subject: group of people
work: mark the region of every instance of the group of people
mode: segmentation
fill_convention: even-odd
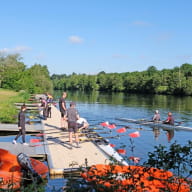
[[[46,97],[40,97],[41,106],[43,109],[43,117],[45,121],[47,118],[51,118],[51,107],[53,100],[53,96],[47,93],[46,92]]]
[[[68,130],[69,134],[69,139],[70,149],[72,149],[73,143],[73,132],[75,136],[75,141],[78,148],[80,147],[79,143],[79,139],[78,132],[79,130],[88,128],[89,126],[88,121],[87,123],[86,119],[80,117],[80,116],[77,109],[75,108],[76,106],[77,105],[73,102],[70,103],[70,107],[68,109],[66,106],[66,102],[65,100],[67,96],[67,93],[65,92],[64,91],[60,99],[59,100],[59,107],[61,114],[61,128],[65,130],[69,129]]]
[[[162,123],[167,124],[174,125],[174,118],[171,112],[168,112],[168,115],[166,120],[162,121]],[[157,110],[156,110],[154,115],[152,119],[152,121],[160,121],[161,120],[159,111]]]
[[[171,112],[168,112],[168,115],[166,120],[162,121],[163,125],[164,124],[174,125],[174,118]],[[152,116],[152,121],[157,122],[158,122],[162,119],[160,119],[160,114],[158,110],[156,110],[153,117]],[[167,132],[167,137],[169,143],[174,136],[174,130],[166,130]],[[158,137],[160,133],[159,129],[154,128],[154,130],[153,128],[154,133],[156,139]]]
[[[75,136],[75,141],[78,148],[80,147],[78,134],[79,130],[88,128],[89,126],[87,120],[79,116],[78,110],[74,107],[77,105],[73,102],[70,103],[70,107],[68,109],[66,106],[66,102],[65,100],[67,96],[67,92],[64,92],[59,100],[59,107],[61,115],[61,128],[66,131],[68,130],[69,134],[69,137],[70,149],[72,149],[73,139],[73,132]],[[18,127],[19,131],[17,135],[11,143],[16,144],[19,137],[22,136],[22,140],[24,145],[28,145],[25,141],[25,116],[26,106],[25,104],[21,106],[21,110],[18,114]],[[53,97],[49,94],[47,92],[46,97],[47,98],[42,97],[40,98],[41,106],[43,109],[43,115],[45,121],[49,116],[51,119],[51,105],[53,101]]]

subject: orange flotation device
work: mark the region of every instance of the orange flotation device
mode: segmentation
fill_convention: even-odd
[[[100,191],[126,192],[128,191],[135,192],[156,192],[165,191],[190,192],[190,187],[188,183],[184,179],[180,179],[174,176],[172,172],[161,169],[130,165],[131,166],[111,165],[98,164],[90,167],[89,169],[82,172],[81,175],[84,179],[94,185],[97,190]]]
[[[17,160],[17,156],[10,153],[6,150],[0,149],[0,184],[0,188],[3,189],[15,189],[20,187],[21,177],[22,177],[21,168]]]
[[[20,188],[20,184],[22,180],[23,173],[22,172],[22,168],[19,163],[17,159],[17,155],[12,154],[8,151],[3,149],[0,149],[0,189],[16,189]],[[43,163],[39,161],[32,158],[30,158],[30,160],[34,170],[43,178],[45,178],[47,174],[48,170],[48,167]]]

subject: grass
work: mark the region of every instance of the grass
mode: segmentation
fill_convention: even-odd
[[[0,89],[0,123],[16,123],[17,119],[17,114],[18,112],[14,104],[16,102],[21,102],[25,103],[28,99],[29,98],[29,94],[23,91],[17,92],[10,90]]]

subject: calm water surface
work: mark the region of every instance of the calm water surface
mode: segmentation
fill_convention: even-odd
[[[122,148],[126,149],[126,155],[124,155],[125,158],[132,156],[140,157],[142,162],[146,161],[147,157],[147,153],[154,151],[154,146],[161,144],[167,146],[171,145],[175,140],[178,143],[183,145],[187,143],[188,140],[191,140],[192,131],[169,131],[162,129],[153,128],[146,126],[135,124],[125,122],[116,120],[116,118],[145,119],[150,120],[157,108],[160,112],[161,116],[161,120],[165,120],[169,111],[173,113],[176,122],[184,122],[180,125],[192,127],[192,97],[182,97],[150,95],[141,95],[117,93],[110,94],[95,92],[88,93],[76,92],[68,92],[67,103],[67,107],[69,107],[69,101],[76,101],[76,106],[81,116],[87,119],[90,124],[90,127],[97,127],[101,128],[100,123],[107,121],[110,123],[114,123],[118,126],[111,133],[105,134],[100,134],[104,137],[118,135],[116,129],[127,126],[131,129],[127,129],[126,133],[118,134],[122,136],[118,139],[108,139],[111,143],[116,145],[116,149]],[[54,185],[56,187],[55,190],[59,191],[60,187],[66,184],[66,179],[49,179],[46,191],[52,191]],[[131,144],[129,134],[138,130],[141,136],[137,138],[132,138],[133,144]],[[55,100],[59,101],[58,100],[61,95],[61,92],[55,92],[54,95]],[[108,132],[109,131],[108,127],[103,129]],[[130,149],[134,146],[134,150]],[[99,133],[102,130],[98,130]]]

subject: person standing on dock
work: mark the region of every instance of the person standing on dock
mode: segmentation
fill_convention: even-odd
[[[168,116],[166,120],[162,122],[165,124],[175,125],[174,124],[174,118],[171,112],[168,112]]]
[[[65,130],[66,130],[66,121],[64,117],[66,113],[67,108],[66,110],[66,104],[65,100],[67,96],[67,93],[65,92],[63,92],[62,96],[59,100],[59,107],[61,114],[61,128]]]
[[[78,129],[77,120],[79,119],[79,115],[77,109],[75,107],[75,103],[73,102],[70,103],[70,108],[68,108],[64,117],[66,120],[67,118],[68,123],[69,139],[70,145],[70,149],[72,149],[73,137],[73,132],[75,135],[75,139],[77,146],[77,148],[80,148],[79,143]]]
[[[50,118],[51,118],[51,108],[53,101],[53,96],[48,93],[46,94],[47,96],[46,100],[47,102],[47,117]]]
[[[24,145],[28,145],[27,144],[25,141],[25,115],[26,107],[27,106],[23,105],[22,104],[21,109],[18,115],[18,126],[19,132],[17,136],[15,138],[12,143],[15,144],[17,143],[17,139],[22,135],[22,140]]]
[[[48,107],[47,102],[45,98],[42,97],[40,98],[41,106],[39,106],[43,108],[43,116],[44,120],[47,120],[47,115],[48,117],[47,111],[48,113]]]

